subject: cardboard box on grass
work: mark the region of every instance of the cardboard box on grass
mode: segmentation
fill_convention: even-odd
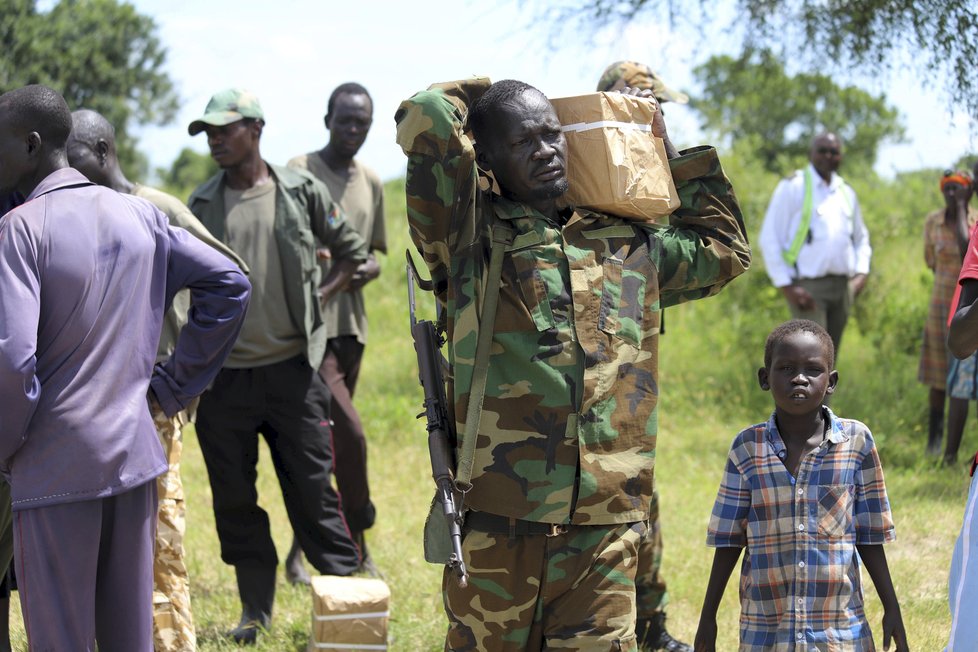
[[[618,93],[597,92],[579,96],[551,99],[568,142],[568,172],[569,190],[561,202],[628,219],[666,223],[669,215],[680,205],[662,140],[651,135],[651,126],[656,107],[652,101]]]
[[[358,577],[312,576],[313,611],[312,632],[307,652],[326,650],[335,651],[387,650],[390,590],[384,580]]]

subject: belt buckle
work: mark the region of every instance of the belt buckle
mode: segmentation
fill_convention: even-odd
[[[550,530],[546,533],[546,537],[551,538],[567,533],[567,524],[550,524]]]

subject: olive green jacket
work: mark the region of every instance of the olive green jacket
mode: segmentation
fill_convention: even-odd
[[[327,337],[318,290],[322,279],[316,256],[316,248],[323,245],[329,249],[334,261],[351,260],[359,263],[367,260],[368,248],[366,242],[345,219],[332,199],[326,186],[307,173],[267,163],[276,187],[274,231],[283,268],[282,272],[287,290],[286,300],[293,322],[302,327],[307,341],[307,362],[317,370],[324,356]],[[224,195],[226,174],[222,171],[195,189],[188,201],[189,208],[215,237],[226,244]],[[263,270],[252,268],[251,275],[263,274]]]

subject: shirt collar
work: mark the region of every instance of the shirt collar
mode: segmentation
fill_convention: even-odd
[[[74,168],[66,167],[54,171],[42,180],[34,189],[26,199],[25,203],[50,192],[64,188],[91,185],[95,185]]]
[[[511,220],[523,218],[529,218],[546,221],[551,224],[555,224],[552,220],[540,212],[526,204],[516,201],[492,192],[492,203],[496,214],[500,219],[507,220]],[[568,223],[573,219],[572,215],[564,224]],[[573,215],[578,215],[576,210]]]
[[[849,440],[850,436],[846,430],[842,421],[831,410],[828,406],[823,406],[824,413],[829,417],[831,426],[827,435],[827,439],[833,444],[837,444],[845,442]]]
[[[829,182],[827,184],[815,168],[811,162],[809,162],[808,166],[815,183],[833,190],[840,186],[844,185],[845,181],[837,172],[833,172]]]
[[[839,444],[849,440],[850,436],[846,431],[843,423],[831,410],[828,406],[822,405],[823,415],[829,420],[829,426],[822,442],[824,444],[826,441],[832,444]],[[767,424],[766,438],[772,445],[777,450],[784,447],[783,439],[777,427],[776,420],[776,412],[772,412]]]

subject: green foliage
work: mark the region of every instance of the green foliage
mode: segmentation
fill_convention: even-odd
[[[941,170],[925,170],[902,174],[891,180],[880,179],[870,168],[845,165],[844,174],[856,191],[873,246],[872,270],[866,288],[857,301],[839,353],[840,388],[831,405],[842,415],[864,420],[871,427],[888,465],[913,467],[919,463],[926,434],[922,431],[927,408],[927,389],[916,380],[921,338],[934,277],[923,262],[923,226],[926,215],[944,205],[938,186]],[[766,418],[772,409],[769,395],[756,389],[755,372],[762,363],[763,341],[773,327],[791,316],[780,293],[770,285],[759,249],[755,246],[752,269],[713,298],[666,311],[667,333],[661,344],[662,387],[673,388],[669,410],[684,413],[710,406],[747,423]],[[746,143],[739,143],[722,161],[741,202],[751,241],[755,244],[768,200],[778,180],[753,154]]]
[[[190,148],[184,147],[180,152],[169,169],[159,168],[156,173],[160,180],[161,189],[177,197],[186,202],[191,192],[199,185],[218,172],[220,168],[209,154],[201,154]]]
[[[72,109],[87,108],[101,112],[116,129],[119,157],[124,169],[133,177],[139,179],[145,176],[147,164],[146,158],[138,154],[129,131],[134,123],[166,124],[174,118],[178,107],[178,99],[172,82],[163,69],[167,51],[156,36],[156,25],[152,18],[139,14],[131,4],[114,0],[60,0],[48,12],[38,12],[35,0],[5,0],[0,17],[0,36],[4,45],[0,55],[0,93],[31,83],[47,85],[61,92]]]
[[[883,96],[875,96],[855,87],[840,87],[822,73],[788,75],[782,62],[770,51],[748,49],[738,57],[714,56],[693,70],[703,92],[690,103],[702,116],[702,126],[722,141],[736,144],[745,141],[769,171],[785,174],[807,159],[811,138],[823,130],[838,134],[845,144],[846,158],[850,167],[871,166],[875,161],[878,148],[882,142],[898,140],[903,134],[897,110],[887,104]]]
[[[565,38],[568,25],[576,25],[580,34],[593,35],[604,27],[614,29],[638,20],[667,22],[692,38],[703,39],[708,28],[739,35],[745,50],[771,48],[785,60],[798,62],[811,70],[843,72],[861,68],[871,71],[874,76],[888,72],[896,63],[916,69],[925,84],[943,84],[950,105],[964,105],[973,119],[978,120],[978,76],[974,75],[974,66],[978,58],[978,14],[974,0],[736,0],[731,12],[719,12],[715,3],[699,0],[695,3],[681,0],[594,0],[584,3],[567,0],[547,0],[535,3],[523,0],[523,4],[540,6],[536,17],[553,26],[551,33],[553,41]],[[718,14],[733,16],[728,22],[721,24]]]

